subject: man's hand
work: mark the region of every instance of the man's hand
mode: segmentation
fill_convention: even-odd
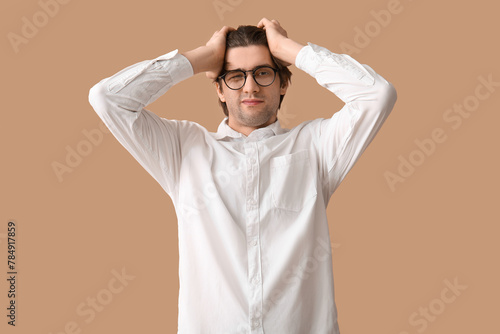
[[[212,59],[210,69],[205,72],[208,78],[213,80],[217,77],[221,70],[223,66],[225,56],[226,46],[226,37],[228,32],[236,29],[226,26],[225,26],[220,30],[215,32],[210,40],[207,42],[206,47],[210,48],[212,52]]]
[[[295,63],[295,59],[298,53],[304,46],[288,38],[286,30],[283,29],[277,20],[268,20],[267,18],[263,18],[256,26],[265,30],[270,51],[272,55],[280,60],[287,66]]]
[[[235,29],[231,27],[225,26],[220,30],[216,31],[205,45],[184,53],[183,54],[190,62],[193,68],[194,74],[201,72],[206,72],[207,77],[210,79],[216,79],[222,68],[225,56],[226,40],[227,33]]]

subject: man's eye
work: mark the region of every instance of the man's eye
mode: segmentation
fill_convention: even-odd
[[[242,80],[244,79],[244,75],[240,74],[234,74],[236,75],[231,75],[227,78],[232,81]]]
[[[263,69],[259,70],[256,74],[259,76],[266,76],[271,74],[271,71],[267,69]]]

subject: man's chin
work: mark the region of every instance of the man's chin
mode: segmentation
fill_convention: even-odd
[[[250,117],[246,119],[245,120],[246,126],[252,126],[250,127],[260,128],[265,127],[275,122],[277,118],[273,116],[269,117]]]

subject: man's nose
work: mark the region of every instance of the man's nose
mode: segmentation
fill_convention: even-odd
[[[260,90],[260,87],[256,82],[253,76],[254,75],[248,74],[247,77],[245,84],[243,87],[243,91],[246,92],[256,92]]]

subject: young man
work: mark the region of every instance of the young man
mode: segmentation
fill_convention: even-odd
[[[263,18],[256,27],[223,28],[215,33],[205,46],[180,54],[176,50],[150,61],[145,61],[129,67],[95,85],[90,92],[90,103],[118,140],[159,183],[172,199],[177,213],[180,255],[179,270],[180,279],[178,333],[246,333],[329,334],[339,333],[334,293],[331,251],[326,209],[330,197],[372,139],[392,109],[397,97],[393,86],[366,65],[361,65],[349,56],[336,54],[310,43],[306,47],[290,39],[277,21]],[[222,121],[216,134],[193,122],[170,120],[159,117],[145,108],[175,84],[203,71],[216,82],[217,93],[227,117]],[[289,83],[290,73],[285,66],[292,64],[302,69],[345,102],[345,106],[329,118],[305,122],[290,130],[283,129],[277,119],[277,112]],[[311,101],[311,107],[324,108]]]

